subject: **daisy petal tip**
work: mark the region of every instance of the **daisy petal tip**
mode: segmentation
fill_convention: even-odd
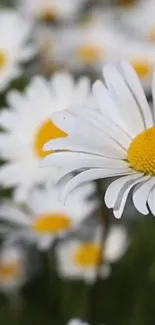
[[[122,212],[120,215],[120,212],[115,210],[113,210],[113,213],[116,219],[121,219],[122,215]]]
[[[96,91],[98,88],[98,86],[99,88],[102,83],[100,80],[96,80],[98,81],[95,81],[92,87],[92,91],[95,92],[96,92]]]

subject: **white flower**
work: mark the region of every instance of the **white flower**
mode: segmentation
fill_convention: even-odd
[[[6,222],[10,222],[13,227],[11,230],[12,236],[25,238],[37,244],[40,249],[47,249],[51,244],[55,237],[62,236],[68,232],[75,230],[85,218],[87,218],[96,209],[98,202],[94,199],[88,200],[89,196],[94,195],[95,188],[93,183],[89,183],[75,190],[68,200],[65,206],[60,201],[60,195],[63,184],[58,186],[49,187],[48,189],[34,189],[30,195],[27,202],[27,210],[14,205],[9,200],[0,205],[0,219]]]
[[[135,36],[147,41],[155,41],[155,19],[154,14],[155,8],[155,4],[154,0],[144,0],[140,1],[137,1],[135,5],[129,8],[128,9],[120,12],[121,15],[120,18],[124,24],[124,26],[128,25],[128,29],[129,27]]]
[[[9,294],[19,290],[26,281],[27,277],[26,270],[26,256],[24,250],[18,245],[14,244],[10,244],[6,242],[2,246],[0,250],[0,291],[2,291]]]
[[[58,152],[48,156],[45,160],[44,165],[48,159],[48,165],[58,165],[63,167],[60,176],[65,175],[74,170],[80,170],[80,173],[71,180],[65,188],[64,195],[65,196],[80,183],[96,179],[101,179],[118,175],[118,179],[111,183],[107,190],[105,197],[105,201],[108,207],[113,209],[116,218],[120,218],[123,212],[126,201],[130,190],[134,188],[132,199],[137,210],[143,214],[148,214],[150,210],[155,216],[155,140],[154,109],[152,114],[150,108],[146,100],[143,90],[135,72],[127,62],[118,63],[118,69],[112,65],[106,65],[104,69],[105,87],[100,80],[93,85],[93,93],[96,98],[100,112],[93,110],[90,111],[84,110],[81,115],[75,117],[71,116],[69,112],[55,114],[53,118],[57,126],[66,131],[70,135],[65,139],[59,139],[51,141],[45,145],[45,149],[50,150],[69,150],[64,152]],[[153,83],[153,97],[155,97],[155,77]]]
[[[16,11],[10,10],[0,10],[0,40],[1,38],[0,45],[0,91],[4,91],[8,85],[10,81],[16,78],[22,74],[22,69],[21,64],[27,61],[32,58],[35,53],[35,49],[33,45],[29,43],[27,45],[28,38],[30,37],[31,27],[31,23],[27,20],[18,15]]]
[[[58,64],[63,64],[69,68],[78,71],[86,69],[99,71],[104,62],[111,60],[116,60],[117,53],[121,43],[121,35],[112,24],[111,19],[103,16],[95,14],[90,21],[84,24],[76,24],[73,26],[66,28],[57,36],[60,37],[53,42],[53,49],[51,46],[51,53],[55,59]]]
[[[76,16],[82,8],[84,4],[87,0],[73,0],[75,1],[69,0],[21,0],[17,0],[17,3],[24,15],[25,14],[34,19],[49,20],[57,19],[64,20],[68,19],[71,20],[76,17]]]
[[[76,239],[71,239],[64,242],[60,242],[57,247],[57,258],[58,272],[62,277],[67,278],[78,280],[78,279],[83,280],[91,284],[97,279],[97,275],[103,278],[107,278],[111,272],[110,264],[118,260],[122,256],[125,251],[127,247],[127,234],[124,228],[120,226],[113,226],[110,231],[104,243],[102,241],[102,228],[97,229],[96,238],[88,241],[84,241]]]
[[[25,200],[29,189],[34,186],[40,184],[46,184],[50,178],[51,183],[54,180],[56,169],[50,168],[49,169],[39,168],[40,159],[45,156],[45,154],[42,149],[43,146],[51,137],[56,138],[62,136],[66,136],[66,134],[55,126],[50,119],[53,113],[60,110],[65,110],[74,104],[76,107],[80,106],[84,103],[91,100],[89,79],[85,78],[80,78],[76,84],[72,77],[66,73],[58,73],[48,82],[42,77],[35,77],[27,88],[23,95],[16,91],[11,91],[7,98],[10,109],[4,109],[0,114],[0,125],[5,131],[0,133],[0,153],[1,157],[9,161],[0,168],[0,184],[6,187],[14,186],[16,189],[15,195],[17,200]]]

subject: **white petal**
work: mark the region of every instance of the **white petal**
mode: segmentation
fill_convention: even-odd
[[[106,83],[113,97],[113,98],[118,106],[118,113],[122,118],[130,135],[134,137],[145,129],[145,127],[141,113],[137,104],[130,90],[123,79],[118,70],[113,66],[109,64],[105,66],[104,71],[104,75]]]
[[[97,167],[99,168],[103,167],[104,168],[114,168],[119,169],[128,167],[128,163],[122,160],[114,159],[107,158],[87,153],[69,152],[58,152],[50,154],[43,159],[42,164],[44,166],[49,166],[70,167],[71,165],[75,168],[74,170],[81,168]]]
[[[82,172],[76,176],[70,181],[69,181],[64,190],[63,197],[63,201],[66,201],[66,199],[70,192],[79,185],[85,182],[94,180],[99,179],[116,176],[128,174],[130,173],[130,170],[128,168],[120,170],[111,169],[101,169],[95,168],[97,169],[92,169]]]
[[[153,188],[149,194],[148,200],[148,204],[151,212],[155,217],[155,188]]]
[[[0,213],[0,219],[6,221],[10,221],[12,223],[16,224],[20,226],[29,226],[31,222],[31,221],[27,214],[25,213],[19,208],[10,204],[9,201],[4,202],[6,203],[1,204]]]
[[[51,118],[54,124],[59,128],[68,134],[71,134],[75,129],[76,124],[76,120],[74,116],[69,112],[65,111],[61,111],[53,113],[52,118]]]
[[[146,97],[139,79],[135,71],[129,63],[125,61],[123,61],[121,62],[121,66],[123,69],[123,74],[126,81],[138,104],[142,114],[145,127],[146,128],[152,127],[153,123],[153,120],[150,108],[146,99]]]
[[[102,82],[98,80],[98,81],[95,82],[92,89],[93,91],[94,96],[96,99],[98,106],[100,109],[104,117],[110,118],[113,122],[117,124],[124,129],[125,129],[125,125],[123,120],[119,113],[118,112],[117,106],[110,93],[106,87],[104,86]]]
[[[134,190],[133,197],[133,202],[137,210],[141,213],[145,215],[149,213],[149,211],[147,207],[147,202],[149,194],[152,188],[155,184],[155,178],[153,177],[150,178],[150,179],[143,184],[139,186],[136,186]]]
[[[110,231],[108,235],[107,239],[105,243],[104,252],[104,257],[106,261],[110,262],[114,262],[121,258],[125,251],[126,251],[128,243],[127,240],[127,234],[125,228],[121,226],[113,226]]]
[[[117,198],[118,194],[123,187],[125,186],[126,189],[126,186],[130,185],[130,183],[141,176],[140,174],[136,172],[131,169],[129,175],[118,179],[112,182],[107,189],[105,195],[105,202],[108,208],[113,208],[115,204],[115,202]]]
[[[116,218],[119,219],[121,216],[123,212],[126,202],[128,195],[133,186],[134,186],[138,183],[142,182],[149,179],[150,176],[144,176],[139,179],[134,181],[133,180],[130,184],[126,189],[122,191],[122,188],[119,194],[118,195],[116,202],[115,201],[114,211],[113,211]]]

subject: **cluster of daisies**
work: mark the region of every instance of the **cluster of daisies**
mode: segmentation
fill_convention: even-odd
[[[57,149],[44,151],[44,146],[48,146],[51,140],[57,140],[61,138],[68,142],[68,128],[64,129],[59,126],[55,120],[54,113],[60,112],[78,118],[81,108],[85,107],[94,113],[98,110],[95,99],[91,90],[91,79],[79,76],[75,81],[74,75],[63,70],[53,73],[48,79],[41,75],[41,63],[38,58],[40,48],[37,43],[36,32],[40,31],[43,22],[56,21],[57,26],[43,27],[50,29],[50,39],[52,31],[59,30],[61,24],[65,24],[66,28],[70,18],[75,22],[81,9],[86,1],[63,1],[63,6],[61,1],[36,1],[18,1],[16,10],[1,8],[0,13],[0,33],[1,37],[0,56],[0,94],[5,103],[0,112],[0,156],[1,160],[0,173],[0,184],[1,190],[11,189],[11,196],[6,198],[1,197],[0,204],[0,232],[2,243],[0,250],[0,290],[10,294],[18,292],[21,288],[31,277],[34,272],[30,266],[29,250],[33,245],[39,251],[49,252],[52,246],[56,243],[56,257],[57,271],[62,278],[84,281],[91,285],[98,277],[105,278],[111,273],[111,264],[121,258],[128,246],[128,238],[126,229],[121,225],[110,225],[108,232],[101,218],[101,210],[99,198],[96,194],[97,188],[96,184],[90,181],[77,187],[69,196],[64,205],[63,192],[67,181],[71,181],[75,170],[80,166],[76,154],[74,158],[74,169],[72,165],[72,155],[69,167],[64,156],[62,162],[64,169],[56,163],[54,167],[50,161],[50,155],[56,153]],[[29,79],[29,72],[31,76],[23,92],[19,91],[12,82],[17,78],[22,77]],[[86,56],[95,55],[91,49],[86,49]],[[64,149],[57,151],[61,154],[73,154]],[[37,61],[37,72],[33,73],[33,66]],[[63,175],[66,169],[68,175],[64,178]],[[47,164],[52,166],[45,167],[43,163]],[[42,33],[42,41],[46,39]],[[62,123],[66,119],[62,115]],[[59,182],[60,176],[64,179]]]
[[[128,195],[133,188],[132,198],[135,208],[144,215],[151,213],[155,215],[155,123],[154,108],[149,106],[144,93],[150,91],[155,57],[155,23],[151,14],[155,5],[151,0],[147,2],[116,1],[113,7],[108,7],[103,11],[102,2],[95,9],[89,6],[89,0],[19,0],[15,3],[16,9],[0,9],[0,33],[1,37],[0,54],[0,92],[6,106],[0,110],[0,189],[11,189],[11,197],[0,199],[0,233],[3,240],[0,250],[0,289],[6,293],[18,292],[23,285],[29,280],[31,272],[29,265],[29,248],[34,245],[38,251],[50,252],[51,247],[55,247],[55,262],[59,276],[66,279],[81,280],[90,285],[99,277],[104,280],[111,274],[112,264],[121,258],[127,249],[130,241],[126,228],[118,220],[123,214]],[[12,80],[22,76],[29,80],[23,92],[13,87]],[[106,225],[103,204],[113,211],[113,220]],[[106,189],[105,195],[100,193],[103,179],[117,177]],[[96,79],[100,78],[103,65],[103,81],[92,82],[90,75]],[[75,325],[82,324],[80,320],[73,320],[70,324]],[[155,77],[153,79],[153,98],[155,98]]]

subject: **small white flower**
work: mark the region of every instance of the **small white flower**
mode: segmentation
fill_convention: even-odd
[[[32,25],[31,25],[30,21],[25,19],[18,15],[16,11],[10,10],[0,10],[0,40],[1,38],[0,45],[0,91],[4,91],[10,82],[11,81],[16,78],[22,74],[22,63],[27,61],[32,58],[35,53],[35,49],[33,45],[27,42],[30,35]]]
[[[110,263],[116,262],[124,253],[127,247],[127,234],[124,228],[120,226],[113,226],[110,231],[105,241],[106,242],[102,242],[102,228],[97,229],[96,237],[94,240],[84,241],[75,239],[71,239],[65,242],[60,242],[57,247],[57,255],[58,271],[61,276],[65,278],[73,279],[78,280],[83,280],[89,283],[93,283],[96,279],[98,274],[102,278],[107,278],[111,272]]]
[[[17,0],[17,3],[23,13],[34,19],[46,20],[50,21],[54,19],[63,20],[73,20],[82,8],[84,4],[87,0],[73,0],[75,1],[69,0],[32,0]]]
[[[93,183],[88,183],[74,191],[68,200],[66,205],[64,206],[60,200],[60,196],[63,184],[46,189],[34,189],[30,195],[27,204],[27,209],[25,210],[16,205],[16,206],[7,201],[0,205],[0,219],[6,222],[10,222],[13,227],[11,230],[13,236],[18,237],[25,238],[37,244],[40,249],[47,249],[51,244],[55,237],[62,236],[68,232],[75,230],[85,218],[87,218],[96,209],[98,202],[94,199],[88,200],[90,195],[94,194],[95,188]]]
[[[13,245],[6,242],[2,246],[0,250],[0,291],[2,291],[8,294],[11,293],[18,291],[26,281],[27,280],[26,263],[26,256],[24,251],[19,245],[13,244]]]
[[[10,109],[4,109],[0,114],[0,125],[4,131],[0,133],[0,154],[2,158],[8,161],[0,170],[0,184],[3,186],[8,187],[12,186],[16,188],[15,196],[17,200],[25,200],[29,189],[34,186],[40,184],[46,184],[48,181],[53,182],[57,170],[53,168],[44,169],[39,167],[39,163],[42,157],[46,155],[42,150],[43,146],[49,139],[66,136],[66,134],[55,126],[50,119],[53,113],[60,110],[64,110],[71,107],[73,104],[78,107],[87,102],[91,102],[90,85],[88,78],[81,78],[75,83],[71,75],[64,73],[55,74],[48,83],[43,77],[35,77],[27,88],[23,95],[16,91],[11,91],[7,98]]]
[[[58,165],[63,167],[61,171],[61,176],[76,170],[80,170],[80,173],[73,178],[67,185],[64,192],[64,197],[69,194],[71,190],[81,183],[96,179],[101,179],[109,177],[118,176],[118,179],[111,183],[107,190],[105,197],[105,201],[108,207],[113,209],[116,218],[120,218],[123,212],[128,195],[131,189],[134,189],[132,197],[134,205],[138,211],[145,215],[149,213],[149,208],[155,216],[155,140],[154,109],[152,114],[139,80],[135,72],[127,62],[121,62],[118,67],[111,65],[106,65],[103,72],[106,86],[99,80],[93,85],[93,92],[99,107],[100,112],[93,110],[90,111],[84,110],[81,115],[74,117],[67,112],[64,114],[58,113],[53,117],[58,127],[64,128],[69,135],[66,139],[53,140],[46,144],[45,149],[50,150],[70,150],[67,152],[58,152],[45,158],[45,164],[48,157],[48,165]],[[153,96],[155,99],[155,77],[153,83]]]

